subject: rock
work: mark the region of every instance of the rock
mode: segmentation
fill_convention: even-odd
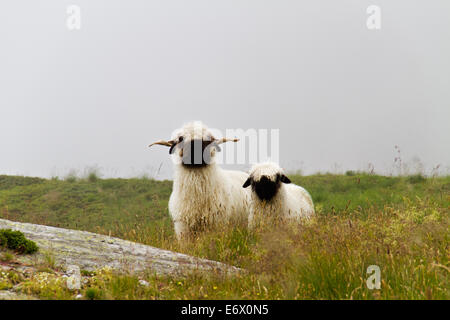
[[[77,300],[82,298],[83,296],[80,294],[78,294],[75,298],[76,300],[77,298]]]
[[[80,269],[78,266],[74,265],[68,265],[67,268],[66,272],[68,276],[66,281],[68,289],[73,291],[76,290],[80,290],[81,288],[81,274]]]
[[[4,290],[0,290],[0,300],[36,300],[36,298],[31,296],[19,293],[13,292],[15,291]]]
[[[218,262],[194,257],[133,242],[98,234],[87,232],[26,223],[21,223],[0,219],[0,229],[8,228],[23,232],[27,238],[36,242],[39,247],[39,251],[31,255],[22,255],[18,258],[22,263],[32,265],[40,261],[53,260],[57,266],[66,267],[70,265],[76,265],[81,270],[93,271],[100,268],[107,267],[120,271],[134,273],[147,271],[160,275],[183,275],[195,271],[204,271],[225,274],[235,274],[243,270]]]

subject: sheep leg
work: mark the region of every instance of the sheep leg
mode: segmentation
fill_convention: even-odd
[[[181,221],[174,221],[174,227],[176,235],[178,240],[180,240],[185,236],[188,234],[188,229],[187,224]]]
[[[254,229],[255,225],[254,220],[254,213],[251,211],[248,218],[248,229],[250,230]]]

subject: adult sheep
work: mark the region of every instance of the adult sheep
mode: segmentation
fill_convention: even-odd
[[[268,217],[285,220],[298,221],[302,218],[308,218],[314,214],[314,208],[312,199],[309,193],[302,187],[292,184],[289,178],[285,175],[283,170],[275,163],[270,162],[255,164],[250,171],[249,177],[243,185],[243,189],[251,186],[252,191],[250,203],[250,210],[248,222],[249,228],[253,228],[262,219]]]
[[[185,125],[174,133],[170,141],[161,140],[151,144],[167,146],[174,162],[174,171],[173,188],[169,202],[169,212],[174,223],[174,228],[178,239],[196,232],[214,228],[229,223],[246,223],[248,219],[248,212],[249,192],[242,189],[242,185],[248,177],[248,173],[237,171],[225,170],[216,164],[215,157],[217,152],[221,150],[219,145],[230,140],[237,143],[238,139],[217,139],[205,125],[198,121]]]

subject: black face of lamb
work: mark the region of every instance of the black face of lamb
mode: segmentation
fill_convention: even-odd
[[[257,182],[253,182],[252,185],[252,189],[261,200],[270,201],[277,193],[280,187],[280,177],[278,174],[275,181],[273,181],[266,176],[262,176],[260,180]]]
[[[252,190],[256,193],[260,200],[270,201],[277,193],[281,185],[281,182],[287,184],[291,183],[289,178],[283,174],[277,174],[274,182],[266,176],[262,176],[260,180],[256,182],[250,177],[244,182],[243,188],[246,188],[251,185],[252,186]]]
[[[219,147],[212,141],[206,141],[197,139],[191,141],[188,143],[184,143],[180,146],[183,150],[182,162],[185,167],[194,168],[201,168],[206,166],[211,163],[211,147]]]

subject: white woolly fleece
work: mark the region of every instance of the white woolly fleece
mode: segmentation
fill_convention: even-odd
[[[270,216],[271,217],[278,217],[290,220],[300,221],[301,218],[308,218],[315,214],[314,207],[312,199],[309,193],[303,188],[294,184],[289,184],[281,183],[280,187],[276,195],[269,201],[262,200],[257,196],[255,192],[251,192],[249,222],[248,224],[251,229],[255,224],[255,220]],[[275,163],[268,162],[254,165],[250,171],[250,175],[255,182],[259,181],[262,176],[268,176],[273,182],[278,174],[284,174],[283,170]]]
[[[248,177],[247,173],[236,171],[223,170],[214,164],[212,164],[200,169],[188,169],[178,165],[175,170],[173,189],[169,202],[169,212],[175,224],[175,231],[178,237],[190,231],[200,224],[213,227],[225,223],[236,221],[243,222],[248,220],[248,212],[249,192],[242,188],[243,184]]]
[[[212,162],[203,168],[191,168],[183,166],[181,161],[174,161],[174,172],[173,189],[169,201],[169,212],[173,220],[176,234],[179,240],[184,234],[188,234],[199,227],[210,228],[231,222],[246,223],[248,219],[250,192],[242,187],[248,177],[247,173],[238,171],[224,170],[214,162],[215,151],[213,148],[211,152]],[[177,138],[182,135],[185,142],[194,139],[212,140],[213,136],[207,127],[200,122],[193,122],[185,125],[174,134],[173,138]],[[181,157],[180,152],[174,152],[173,157]]]
[[[255,182],[256,181],[260,181],[260,180],[262,176],[266,176],[274,182],[277,175],[278,174],[284,174],[284,173],[283,169],[279,167],[279,165],[273,162],[266,162],[262,163],[258,163],[253,165],[249,173],[249,174]]]
[[[190,122],[183,125],[183,127],[175,131],[172,136],[172,139],[176,139],[180,137],[181,136],[183,136],[186,141],[192,140],[196,139],[211,140],[214,138],[211,132],[206,125],[205,125],[200,121],[193,121],[195,122]]]

